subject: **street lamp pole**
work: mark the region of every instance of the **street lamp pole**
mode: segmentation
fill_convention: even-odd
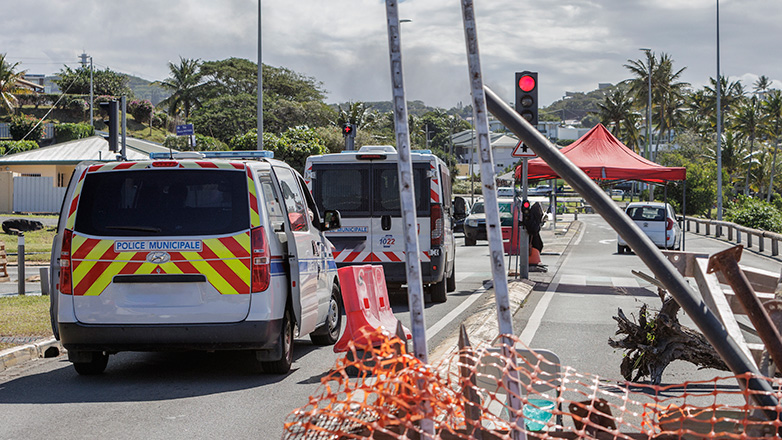
[[[716,50],[717,72],[717,77],[715,90],[717,94],[716,99],[716,104],[717,108],[716,113],[717,118],[716,123],[717,134],[716,143],[717,177],[717,220],[722,220],[723,208],[722,168],[721,145],[721,101],[722,87],[720,69],[720,56],[719,33],[719,0],[716,1]]]
[[[93,111],[94,104],[93,77],[93,73],[94,69],[93,64],[93,58],[94,57],[90,56],[90,125],[94,127],[94,116]]]
[[[652,108],[652,60],[651,49],[647,48],[641,48],[640,50],[645,52],[647,56],[648,70],[647,69],[648,85],[648,92],[647,109],[646,120],[647,136],[645,148],[644,157],[651,160],[651,128],[652,114],[651,116]],[[653,186],[648,185],[649,195],[649,201],[653,201]]]
[[[258,133],[258,138],[257,147],[259,150],[263,150],[263,60],[262,56],[263,54],[263,47],[261,44],[261,0],[258,0],[258,125],[257,129]]]

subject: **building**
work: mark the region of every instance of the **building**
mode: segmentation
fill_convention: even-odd
[[[109,150],[107,141],[100,135],[87,138],[70,141],[0,157],[0,212],[6,213],[17,212],[55,213],[59,212],[68,182],[77,164],[84,161],[109,162],[117,160],[117,154]],[[170,152],[166,147],[142,140],[127,138],[126,143],[126,155],[128,160],[147,160],[150,152]]]

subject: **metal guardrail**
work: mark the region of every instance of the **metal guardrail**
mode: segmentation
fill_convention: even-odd
[[[685,219],[686,232],[692,232],[692,227],[691,223],[694,223],[695,234],[700,234],[703,225],[705,235],[712,235],[712,227],[713,229],[715,238],[720,238],[727,234],[727,241],[734,241],[734,235],[736,243],[742,244],[742,234],[746,234],[746,248],[753,248],[753,243],[757,243],[758,252],[765,252],[766,239],[770,242],[772,256],[779,256],[779,244],[782,239],[782,234],[761,230],[751,228],[730,222],[708,219],[702,219],[689,217]],[[723,234],[723,229],[725,229],[726,234]]]

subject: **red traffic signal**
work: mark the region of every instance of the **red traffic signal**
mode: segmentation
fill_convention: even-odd
[[[528,74],[525,74],[519,79],[518,84],[519,87],[522,91],[527,92],[534,90],[536,83],[536,78]]]
[[[343,136],[353,136],[355,133],[355,129],[353,125],[349,124],[345,123],[347,124],[342,124],[342,132]]]
[[[538,85],[537,80],[538,76],[537,72],[524,71],[516,73],[515,96],[516,94],[515,108],[518,113],[532,125],[538,125]]]

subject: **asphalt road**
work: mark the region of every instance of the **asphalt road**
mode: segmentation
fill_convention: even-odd
[[[105,374],[95,377],[79,377],[64,357],[36,360],[0,372],[0,412],[4,415],[0,427],[0,438],[44,438],[56,435],[63,438],[169,439],[174,438],[280,438],[286,416],[294,409],[304,406],[319,387],[320,380],[336,362],[338,356],[328,347],[316,347],[305,338],[296,340],[294,371],[283,377],[256,374],[247,367],[247,353],[121,353],[112,357]],[[534,348],[546,348],[558,353],[563,363],[582,373],[597,375],[608,381],[620,381],[619,365],[623,356],[608,346],[607,339],[615,334],[616,324],[611,318],[620,306],[627,314],[636,312],[641,303],[659,304],[654,288],[632,277],[631,268],[648,272],[636,255],[616,253],[616,235],[598,215],[582,215],[583,229],[565,255],[543,252],[543,263],[549,265],[551,283],[539,284],[515,319],[522,324],[517,330]],[[457,291],[450,294],[446,304],[427,304],[425,315],[430,352],[491,293],[482,288],[490,278],[488,246],[481,242],[476,247],[463,247],[459,238],[457,258]],[[675,361],[662,376],[665,383],[676,383],[695,378],[710,378],[719,372],[707,370],[699,371],[687,363]],[[712,253],[731,245],[713,239],[688,235],[687,249]],[[742,263],[779,272],[780,261],[745,252]],[[407,325],[409,318],[405,296],[391,295],[392,306],[398,318]],[[455,309],[462,310],[455,316],[448,316]]]

